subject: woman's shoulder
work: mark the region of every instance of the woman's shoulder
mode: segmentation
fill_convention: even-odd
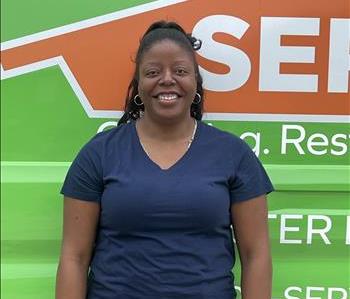
[[[202,121],[201,124],[202,134],[204,138],[205,139],[214,141],[217,145],[218,146],[227,146],[229,149],[234,150],[243,149],[241,150],[246,150],[248,146],[245,141],[244,141],[234,133],[233,132],[229,132],[211,125],[207,124],[206,123]]]
[[[113,148],[123,140],[129,136],[130,136],[130,131],[132,124],[130,123],[126,123],[103,131],[96,134],[87,141],[82,148],[88,151],[92,151],[101,153],[103,151],[109,148]]]

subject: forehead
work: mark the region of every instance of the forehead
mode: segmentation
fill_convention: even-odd
[[[194,57],[192,53],[182,45],[177,42],[168,39],[164,39],[166,40],[159,41],[155,43],[148,49],[143,53],[140,63],[141,64],[155,63],[164,61],[173,62],[174,60],[179,61],[185,62],[194,63]]]

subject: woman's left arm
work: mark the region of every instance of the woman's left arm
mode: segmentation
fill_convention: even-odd
[[[258,197],[232,204],[231,209],[231,215],[233,228],[241,262],[241,285],[242,299],[271,299],[272,271],[272,266],[269,241],[268,224],[268,213],[266,200],[266,196],[264,195]]]

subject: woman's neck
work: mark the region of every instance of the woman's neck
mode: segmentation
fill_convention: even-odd
[[[137,120],[137,127],[138,133],[141,138],[145,140],[170,141],[176,141],[189,138],[191,137],[194,130],[195,124],[195,120],[191,117],[178,121],[167,121],[165,122],[161,121],[157,121],[150,118],[145,114],[141,119]]]

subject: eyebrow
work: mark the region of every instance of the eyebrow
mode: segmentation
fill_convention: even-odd
[[[174,62],[174,64],[185,63],[189,62],[186,60],[178,60]]]
[[[144,66],[159,66],[160,64],[161,63],[153,62],[146,62],[148,63],[144,64]]]
[[[146,66],[157,66],[161,65],[161,63],[154,61],[149,61],[151,62],[147,62],[147,63],[143,65]],[[173,65],[182,64],[186,64],[189,62],[186,60],[178,60],[174,62]]]

